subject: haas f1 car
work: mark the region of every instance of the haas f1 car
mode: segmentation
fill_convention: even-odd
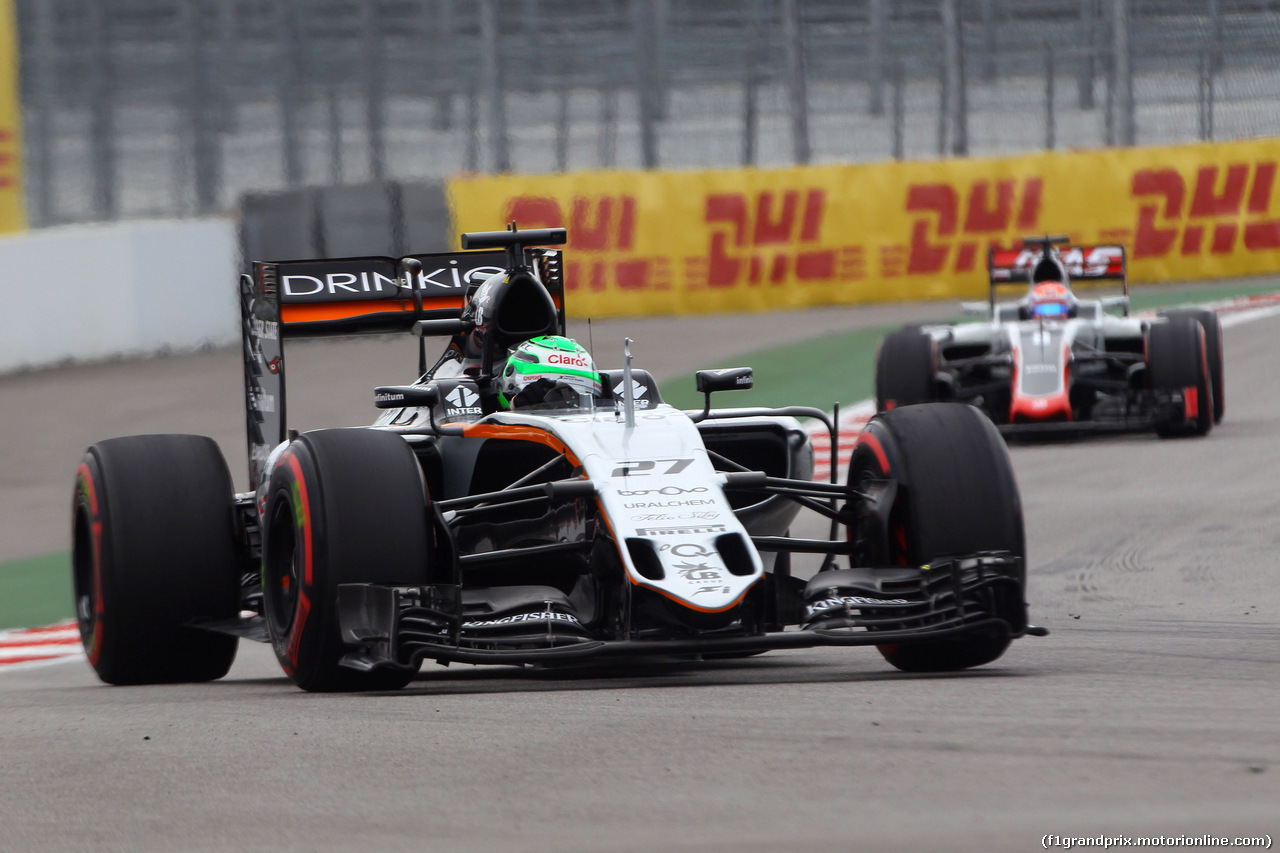
[[[1065,237],[1025,238],[1022,249],[989,251],[989,301],[965,304],[965,313],[983,315],[985,322],[906,327],[885,337],[876,358],[876,399],[880,411],[936,400],[967,402],[984,411],[1005,435],[1056,431],[1103,432],[1153,429],[1161,436],[1204,435],[1224,416],[1222,330],[1215,312],[1201,308],[1171,309],[1150,320],[1130,317],[1125,249],[1118,245],[1081,246],[1058,250]],[[1082,298],[1071,286],[1073,281],[1119,280],[1123,294],[1093,299]],[[996,302],[997,287],[1018,284],[1026,291],[1018,302]]]
[[[994,426],[972,406],[942,403],[887,412],[871,419],[840,482],[813,482],[813,448],[797,417],[832,419],[816,408],[711,408],[712,393],[752,386],[750,368],[698,372],[704,409],[684,412],[663,402],[653,377],[623,357],[621,369],[599,371],[565,332],[560,228],[519,231],[463,234],[461,253],[258,263],[240,281],[250,490],[236,494],[223,454],[211,439],[192,435],[143,435],[109,439],[89,448],[77,472],[73,505],[73,573],[79,625],[91,665],[105,682],[121,684],[211,680],[228,673],[241,637],[270,643],[286,675],[306,691],[396,689],[408,684],[424,661],[552,666],[639,658],[706,659],[822,645],[872,645],[902,671],[946,671],[989,663],[1020,635],[1048,633],[1026,620],[1023,517],[1007,450]],[[421,343],[415,382],[374,389],[378,418],[370,427],[295,432],[286,426],[286,339],[394,331],[448,339],[443,356],[429,366]],[[831,521],[828,539],[793,539],[789,527],[803,507]],[[538,354],[572,383],[539,379],[513,398],[508,380],[534,369]],[[821,567],[807,579],[791,574],[792,553],[823,554]]]

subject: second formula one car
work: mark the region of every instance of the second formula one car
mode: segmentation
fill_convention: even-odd
[[[89,448],[78,471],[73,505],[74,581],[79,622],[91,665],[110,684],[210,680],[228,673],[239,637],[270,642],[287,677],[306,690],[394,689],[408,684],[424,661],[547,666],[648,657],[706,659],[821,645],[872,645],[903,671],[944,671],[991,663],[1019,636],[1046,633],[1026,621],[1023,516],[1007,449],[991,423],[971,406],[939,403],[879,414],[860,435],[844,479],[813,482],[813,448],[797,417],[820,418],[836,439],[836,421],[816,408],[711,409],[711,394],[753,385],[750,368],[700,371],[703,410],[683,411],[664,403],[651,375],[633,366],[624,341],[621,369],[597,370],[591,353],[565,336],[560,251],[564,229],[518,231],[463,234],[463,252],[393,259],[376,257],[259,263],[241,281],[250,491],[236,494],[218,445],[199,435],[151,435],[108,439]],[[286,426],[286,339],[397,331],[448,339],[444,354],[431,366],[420,348],[416,380],[374,390],[381,416],[370,427],[295,432]],[[829,539],[797,539],[789,529],[803,507],[830,521]],[[824,555],[811,578],[791,574],[794,553]]]
[[[1042,433],[1048,431],[1098,432],[1153,429],[1162,437],[1206,434],[1224,415],[1222,330],[1215,312],[1202,308],[1173,309],[1149,320],[1130,317],[1125,252],[1121,245],[1080,246],[1059,250],[1066,237],[1025,238],[1022,249],[989,251],[989,301],[964,305],[966,313],[983,315],[985,322],[908,326],[884,338],[876,356],[876,400],[879,411],[938,400],[965,402],[982,409],[1005,434]],[[1073,281],[1115,280],[1121,283],[1120,295],[1084,299],[1073,287]],[[1017,302],[997,302],[997,286],[1020,285],[1025,293]]]

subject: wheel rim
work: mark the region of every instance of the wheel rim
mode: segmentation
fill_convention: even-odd
[[[95,558],[91,531],[92,523],[87,506],[80,502],[76,509],[74,527],[73,566],[73,587],[77,622],[83,643],[87,646],[91,644],[94,634],[94,621],[96,609],[95,577]]]
[[[263,584],[267,606],[267,615],[269,620],[282,636],[287,633],[292,624],[300,588],[300,557],[291,507],[287,500],[279,500],[276,505],[271,518],[270,535],[270,548],[265,556]]]

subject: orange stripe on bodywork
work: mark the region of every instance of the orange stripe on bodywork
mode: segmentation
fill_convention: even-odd
[[[541,444],[565,455],[566,459],[576,468],[582,468],[581,463],[563,442],[550,433],[529,426],[488,423],[463,425],[463,433],[465,437],[503,439],[525,441]]]
[[[313,322],[339,320],[381,314],[413,313],[417,310],[413,299],[385,299],[374,300],[314,303],[289,303],[281,305],[281,319],[283,323]],[[436,297],[422,300],[423,310],[462,309],[462,297]]]

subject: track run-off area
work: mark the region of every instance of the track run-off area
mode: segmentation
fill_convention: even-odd
[[[1224,327],[1227,415],[1204,439],[1162,440],[1143,434],[1011,446],[1028,529],[1030,617],[1052,635],[1021,640],[992,665],[949,676],[916,676],[893,671],[872,648],[775,652],[743,660],[560,670],[428,666],[404,692],[362,695],[311,695],[292,687],[265,646],[245,642],[228,678],[210,684],[119,688],[103,686],[81,659],[50,664],[30,649],[77,645],[74,629],[61,625],[30,634],[0,633],[0,783],[0,850],[530,850],[535,851],[1042,850],[1044,837],[1280,835],[1280,445],[1280,388],[1276,381],[1280,304],[1258,300],[1219,305]],[[0,506],[6,517],[0,562],[64,551],[72,471],[85,444],[131,432],[198,432],[217,438],[242,489],[244,452],[238,353],[222,351],[0,378],[6,436]],[[595,322],[591,334],[602,367],[623,333],[636,339],[637,364],[666,381],[765,347],[804,347],[796,341],[946,316],[938,305],[803,313],[784,317]],[[411,345],[397,342],[391,358],[367,342],[296,346],[290,368],[290,418],[300,429],[369,422],[372,386],[402,380],[416,358]],[[842,405],[841,438],[851,440],[870,406]]]

